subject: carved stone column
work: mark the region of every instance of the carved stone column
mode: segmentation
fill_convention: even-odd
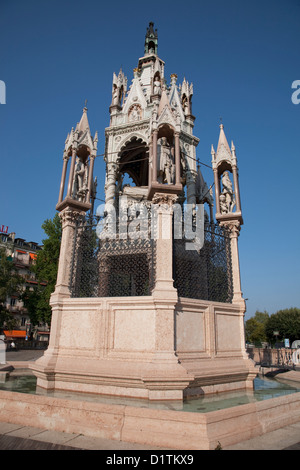
[[[178,299],[177,292],[173,284],[173,204],[177,201],[177,196],[163,193],[156,193],[153,197],[152,202],[157,205],[154,210],[156,211],[156,241],[155,239],[156,247],[155,253],[156,259],[156,278],[155,287],[152,292],[152,296],[155,306],[155,349],[153,357],[153,361],[160,367],[164,364],[169,367],[175,367],[174,371],[179,367],[177,358],[175,355],[175,310]],[[180,369],[178,369],[178,373],[183,376],[187,373]]]
[[[152,141],[152,181],[156,183],[157,181],[157,144],[158,130],[154,130],[153,132]]]
[[[230,235],[231,257],[232,271],[233,293],[233,302],[239,302],[245,304],[245,302],[242,296],[241,286],[240,267],[239,259],[238,242],[238,238],[240,231],[240,220],[231,220],[229,221],[220,221],[220,226],[223,226],[229,229]]]
[[[56,287],[50,298],[50,303],[52,310],[51,328],[48,348],[43,357],[39,359],[39,364],[37,370],[43,371],[43,378],[40,379],[40,385],[47,389],[54,389],[54,372],[60,346],[60,335],[63,312],[63,303],[64,299],[70,297],[69,283],[70,279],[71,258],[72,256],[76,222],[78,218],[84,216],[86,212],[67,207],[59,213],[62,224],[62,235]]]
[[[86,216],[84,211],[75,210],[68,207],[58,213],[61,219],[62,225],[62,235],[58,268],[57,279],[55,290],[52,296],[54,297],[58,296],[69,297],[70,295],[69,287],[70,279],[70,273],[71,259],[73,251],[74,238],[75,234],[76,221],[81,217]]]
[[[113,204],[114,202],[116,186],[116,176],[117,164],[115,163],[110,163],[108,164],[107,173],[106,194],[106,204]]]
[[[173,285],[173,229],[172,225],[173,215],[173,205],[177,199],[176,195],[160,193],[156,193],[153,197],[152,202],[157,205],[154,210],[156,211],[156,283],[153,295],[161,297],[168,295],[172,297],[177,297],[177,291]]]
[[[241,212],[241,205],[240,198],[239,185],[237,169],[238,168],[234,165],[232,168],[233,177],[235,193],[236,205],[236,210],[237,212]]]
[[[150,187],[151,186],[153,170],[153,147],[152,138],[150,139],[149,148],[149,154],[148,171],[148,187]]]
[[[65,155],[63,159],[63,166],[61,180],[59,196],[58,200],[58,204],[60,204],[62,202],[63,198],[65,183],[67,168],[69,157]]]
[[[88,179],[88,190],[86,198],[86,202],[89,202],[91,194],[93,182],[93,172],[95,157],[94,155],[90,155],[90,161]]]
[[[220,185],[218,173],[217,167],[213,169],[214,175],[215,194],[216,196],[215,200],[216,204],[216,213],[219,214],[220,212]]]
[[[67,197],[71,197],[72,196],[72,192],[74,177],[75,166],[76,160],[76,151],[75,147],[72,151],[72,155],[70,171],[69,178],[67,194]]]
[[[180,146],[179,133],[177,132],[175,132],[175,174],[176,185],[179,185],[180,183]]]

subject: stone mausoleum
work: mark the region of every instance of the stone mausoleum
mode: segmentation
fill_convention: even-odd
[[[57,208],[60,214],[63,230],[56,288],[51,297],[52,319],[49,348],[33,367],[38,386],[48,390],[64,390],[154,400],[181,400],[186,397],[252,387],[256,372],[245,351],[244,332],[245,303],[241,289],[238,247],[238,238],[243,221],[241,207],[236,153],[234,145],[229,146],[221,124],[217,150],[212,149],[213,188],[207,186],[197,163],[196,150],[199,140],[193,133],[195,118],[192,111],[193,85],[185,80],[178,85],[176,74],[172,74],[169,84],[165,76],[165,63],[158,55],[158,34],[151,22],[146,33],[143,57],[138,60],[130,87],[122,70],[113,76],[109,126],[105,130],[105,205],[95,208],[97,181],[93,174],[99,136],[92,137],[85,107],[80,121],[67,137],[64,150],[62,175]]]

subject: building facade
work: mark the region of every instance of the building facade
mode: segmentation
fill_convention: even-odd
[[[9,233],[5,232],[0,233],[0,247],[5,249],[7,257],[12,261],[15,271],[23,280],[22,290],[31,292],[37,289],[39,283],[32,268],[35,263],[37,254],[43,247],[36,242],[32,241],[27,241],[22,238],[16,237],[15,232]],[[12,316],[16,323],[16,330],[6,334],[9,339],[23,339],[32,337],[33,332],[36,339],[40,339],[40,335],[39,330],[36,325],[31,324],[27,309],[24,304],[24,302],[16,292],[6,299],[5,308]],[[49,336],[49,329],[47,326],[42,328],[45,332],[44,338]],[[46,285],[46,283],[41,283],[41,285]]]

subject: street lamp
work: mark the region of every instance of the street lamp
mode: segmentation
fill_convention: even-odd
[[[276,338],[276,343],[274,344],[277,344],[277,339],[279,335],[279,331],[275,330],[277,331],[273,331],[273,334]]]

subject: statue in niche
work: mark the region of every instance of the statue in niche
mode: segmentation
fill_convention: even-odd
[[[162,137],[159,144],[158,149],[160,149],[159,154],[158,177],[157,178],[158,182],[162,184],[174,184],[175,178],[175,166],[173,162],[172,149],[170,148],[166,138]]]
[[[83,163],[82,159],[79,157],[76,158],[76,163],[73,184],[73,188],[72,195],[73,199],[75,199],[82,202],[84,201],[88,190],[88,168],[86,163]]]
[[[182,104],[183,110],[185,115],[188,115],[189,113],[189,105],[187,97],[184,95],[182,100]]]
[[[235,207],[235,199],[231,180],[230,179],[228,171],[225,171],[222,175],[222,188],[223,186],[222,192],[220,196],[220,207],[221,213],[228,213],[232,212],[234,207]]]
[[[154,80],[153,94],[156,95],[161,95],[161,84],[160,80],[158,76],[156,76]]]
[[[169,152],[167,163],[166,161],[165,170],[165,176],[167,184],[174,184],[175,178],[175,166],[172,160],[171,154]]]
[[[117,86],[115,85],[113,86],[112,101],[112,105],[119,105],[120,103],[120,92]]]
[[[226,198],[224,194],[222,192],[220,195],[220,208],[221,214],[225,214],[228,213],[228,208],[226,202]]]

